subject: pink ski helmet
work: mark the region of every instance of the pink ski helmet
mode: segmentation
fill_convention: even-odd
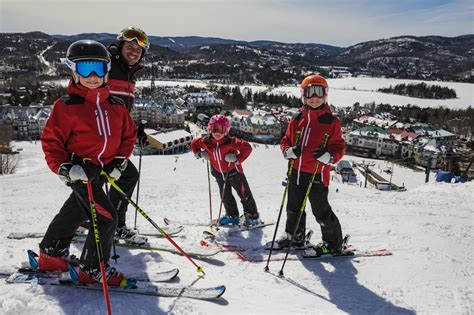
[[[230,122],[228,118],[226,116],[217,114],[219,115],[213,115],[210,119],[208,125],[208,130],[210,133],[217,132],[223,133],[227,135],[230,130]]]

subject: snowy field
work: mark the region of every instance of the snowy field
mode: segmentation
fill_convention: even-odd
[[[351,244],[361,249],[388,248],[394,256],[320,261],[287,261],[284,279],[276,276],[281,267],[281,261],[270,262],[271,273],[263,272],[265,263],[242,262],[233,252],[220,253],[208,260],[200,261],[207,273],[206,277],[198,277],[194,267],[185,258],[169,253],[118,248],[120,257],[117,267],[127,275],[146,273],[152,278],[154,273],[176,267],[180,269],[179,279],[173,283],[203,287],[224,284],[228,289],[220,300],[212,302],[178,298],[151,297],[112,293],[111,299],[113,314],[208,313],[281,313],[329,314],[340,313],[367,314],[474,314],[473,272],[473,203],[474,183],[457,184],[433,183],[424,184],[424,173],[395,166],[392,182],[408,187],[407,192],[385,192],[342,183],[335,174],[330,190],[330,201],[343,226],[343,233],[352,234]],[[22,149],[17,174],[0,177],[0,272],[12,272],[26,257],[26,249],[38,250],[39,239],[11,240],[5,237],[12,232],[43,232],[70,192],[47,167],[39,143],[17,142],[15,146]],[[164,216],[186,224],[185,230],[174,239],[186,250],[199,246],[205,224],[209,221],[209,210],[206,166],[191,154],[175,156],[143,156],[140,204],[159,225]],[[0,314],[105,314],[102,291],[85,291],[71,288],[5,284],[0,280]],[[287,168],[278,147],[259,145],[243,165],[262,217],[266,221],[276,220],[284,188],[281,184]],[[274,225],[222,239],[230,244],[254,247],[272,239]],[[320,240],[319,227],[312,216],[308,215],[308,228],[315,231],[313,242]],[[213,181],[212,188],[214,215],[217,215],[219,201],[217,186]],[[143,231],[151,231],[152,227],[140,216],[137,225]],[[378,160],[374,169],[384,170],[386,162]],[[72,244],[72,253],[80,254],[80,244]],[[134,210],[129,209],[128,221],[133,224]],[[165,244],[167,240],[153,239],[153,244]],[[138,157],[133,157],[133,161],[138,165]],[[346,155],[347,160],[357,159]]]
[[[360,77],[354,78],[328,79],[330,89],[328,101],[336,107],[344,107],[351,106],[356,102],[363,104],[374,102],[377,104],[381,103],[394,105],[405,106],[409,104],[421,107],[436,107],[443,106],[453,109],[464,109],[474,105],[474,84],[466,83],[411,80]],[[394,86],[398,84],[417,84],[423,82],[429,85],[437,85],[454,89],[457,94],[457,98],[444,100],[424,99],[377,92],[378,88],[387,88],[391,85]],[[255,92],[267,91],[276,94],[286,94],[300,97],[300,89],[296,86],[286,86],[271,88],[266,86],[248,85],[241,85],[241,90],[247,88]],[[208,86],[209,82],[198,80],[183,80],[179,81],[155,81],[155,86],[170,87],[183,87],[187,86],[204,87]],[[151,81],[149,80],[137,81],[137,87],[150,87]],[[61,80],[52,82],[56,84],[67,85],[68,80]],[[219,87],[223,84],[215,84]]]
[[[329,102],[337,107],[344,107],[351,106],[356,102],[363,104],[372,102],[404,106],[408,104],[415,105],[422,107],[434,107],[445,106],[451,109],[463,109],[474,105],[474,84],[453,82],[446,82],[411,80],[357,77],[353,78],[327,79],[330,87],[329,98]],[[457,94],[457,98],[445,100],[424,99],[377,92],[378,88],[387,88],[391,85],[394,86],[398,84],[416,84],[424,82],[428,85],[437,85],[454,89]],[[267,91],[276,94],[287,94],[300,97],[300,89],[296,86],[287,86],[271,88],[265,86],[245,85],[240,89],[248,88],[255,92]],[[180,86],[193,85],[197,87],[204,87],[205,81],[190,80],[188,81],[155,81],[155,85],[160,86]],[[137,82],[137,86],[150,86],[151,81],[146,80]]]

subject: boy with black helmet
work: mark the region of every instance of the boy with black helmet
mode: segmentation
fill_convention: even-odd
[[[109,78],[110,93],[115,96],[120,97],[126,105],[129,113],[133,107],[135,84],[136,80],[136,73],[144,67],[139,63],[143,58],[150,45],[148,38],[145,32],[135,27],[127,27],[118,34],[116,44],[111,44],[108,48],[112,61],[112,66]],[[127,227],[126,222],[126,215],[128,204],[118,192],[111,188],[110,193],[110,199],[112,203],[116,208],[119,216],[116,234],[116,238],[125,240],[128,243],[136,245],[142,245],[147,242],[147,238],[139,234],[136,230]],[[139,174],[134,164],[129,161],[125,167],[121,168],[120,176],[116,179],[116,183],[130,198],[138,181]],[[139,140],[142,145],[146,140],[146,135],[142,127],[137,130]]]
[[[110,58],[106,48],[100,43],[89,40],[81,40],[70,45],[67,52],[67,65],[72,71],[72,79],[69,83],[65,95],[56,101],[41,138],[42,146],[47,164],[73,191],[51,223],[40,245],[39,269],[43,270],[68,271],[69,246],[76,230],[80,224],[90,218],[89,199],[85,182],[91,182],[97,212],[98,226],[104,261],[108,262],[114,234],[118,219],[117,212],[102,189],[105,179],[99,174],[102,170],[112,174],[117,166],[123,163],[131,155],[136,138],[136,127],[122,100],[111,95],[106,83],[110,69]],[[85,242],[79,262],[79,281],[86,283],[100,282],[99,260],[91,225],[90,230]],[[124,279],[123,274],[107,265],[106,272],[109,285],[118,286]]]
[[[294,160],[288,186],[288,192],[286,234],[277,243],[279,247],[288,247],[299,216],[302,215],[292,244],[297,247],[305,246],[305,236],[306,212],[301,213],[301,208],[314,171],[315,175],[308,197],[312,210],[317,222],[321,225],[322,242],[315,247],[319,254],[339,253],[342,248],[342,233],[339,221],[328,202],[328,190],[331,164],[336,163],[342,158],[345,152],[345,145],[341,130],[339,119],[333,115],[327,103],[328,87],[326,79],[319,75],[310,75],[301,82],[301,94],[303,106],[300,110],[291,120],[281,143],[281,148],[285,159]]]

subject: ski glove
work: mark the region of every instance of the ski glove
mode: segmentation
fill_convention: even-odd
[[[202,158],[206,160],[210,160],[210,158],[208,152],[203,150],[200,150],[195,153],[195,156],[197,159]]]
[[[113,179],[118,180],[123,172],[124,172],[128,165],[128,160],[127,160],[124,158],[114,158],[114,159],[111,163],[111,164],[113,167],[112,171],[109,174],[109,176],[115,178]]]
[[[233,163],[237,162],[237,156],[233,153],[229,153],[227,154],[226,154],[224,158],[226,162],[230,162]]]
[[[332,162],[332,157],[330,153],[328,152],[326,148],[318,148],[320,149],[316,149],[313,154],[314,159],[324,164],[330,164],[331,160]]]
[[[288,160],[293,159],[297,159],[301,154],[301,150],[299,146],[293,146],[295,147],[291,147],[284,152],[284,158]]]
[[[67,183],[71,183],[77,181],[87,181],[89,180],[83,168],[79,165],[75,165],[68,163],[64,163],[66,164],[62,164],[60,168],[58,173],[61,180]]]

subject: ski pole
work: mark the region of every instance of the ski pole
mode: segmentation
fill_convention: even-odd
[[[222,209],[223,202],[226,186],[227,186],[228,178],[230,171],[229,169],[227,173],[224,180],[223,188],[222,190],[220,203],[219,212],[218,218],[216,223],[216,227],[218,226],[220,221]],[[228,162],[227,166],[228,170],[229,168],[230,166],[231,162]],[[212,225],[211,226],[212,228]],[[218,228],[217,229],[218,231]]]
[[[274,244],[276,237],[280,221],[282,212],[284,205],[289,185],[290,180],[290,176],[291,176],[294,163],[295,159],[292,159],[289,163],[289,167],[287,173],[287,183],[286,183],[284,191],[280,208],[278,216],[274,233],[271,245],[270,251],[268,256],[267,263],[264,269],[264,271],[269,271],[269,264],[273,249]],[[297,131],[295,144],[297,145],[299,141],[301,135],[301,131]]]
[[[109,176],[105,171],[101,171],[101,175],[103,175],[111,185],[111,186],[115,188],[124,199],[130,204],[135,207],[136,210],[154,227],[182,254],[197,268],[197,272],[205,275],[202,266],[198,266],[190,256],[185,252],[181,248],[167,233],[150,218],[144,210],[139,207],[136,203],[132,201],[122,189],[115,183],[115,179]]]
[[[213,225],[212,214],[212,205],[211,188],[210,171],[209,161],[207,161],[207,168],[208,186],[209,197],[210,215],[210,223],[211,227]]]
[[[136,200],[136,204],[138,204],[139,194],[140,184],[141,172],[142,156],[143,142],[140,138],[139,141],[139,165],[138,174],[137,189]],[[138,130],[139,130],[144,132],[144,129],[146,122],[145,120],[142,120],[139,125]],[[136,231],[137,219],[137,209],[135,212],[134,224],[134,228]]]
[[[287,260],[288,255],[292,245],[297,231],[303,214],[305,209],[306,204],[309,194],[310,193],[315,176],[320,164],[319,161],[317,161],[314,168],[308,187],[300,209],[300,211],[297,222],[293,231],[292,236],[290,240],[290,243],[286,251],[285,257],[280,272],[279,270],[279,275],[283,277],[283,270]],[[328,139],[329,139],[329,134],[325,132],[323,143],[321,147],[324,148],[326,147]]]
[[[95,242],[99,260],[99,265],[102,278],[103,289],[108,313],[110,315],[112,314],[109,295],[107,283],[107,278],[105,272],[105,266],[99,232],[98,227],[97,212],[95,207],[95,203],[93,195],[92,186],[90,180],[86,181],[86,182],[89,201],[92,220],[92,224],[94,233]]]

